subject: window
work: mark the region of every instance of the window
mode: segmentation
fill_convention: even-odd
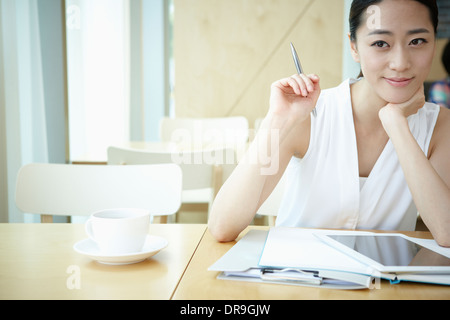
[[[111,145],[120,145],[131,140],[148,141],[155,141],[159,139],[159,121],[163,116],[173,115],[173,101],[171,97],[173,78],[169,77],[174,64],[169,62],[171,55],[171,23],[173,19],[173,0],[66,0],[67,54],[68,66],[69,135],[70,161],[105,161],[107,148]]]
[[[129,139],[129,31],[129,25],[127,5],[127,0],[66,0],[67,54],[68,79],[69,123],[69,134],[70,156],[71,160],[91,160],[106,159],[106,150],[109,145],[120,143]]]

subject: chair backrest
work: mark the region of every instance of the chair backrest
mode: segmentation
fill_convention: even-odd
[[[221,118],[163,118],[160,122],[160,135],[161,141],[168,142],[168,141],[183,142],[188,145],[199,144],[202,146],[223,144],[228,147],[232,146],[241,145],[247,143],[249,134],[249,127],[248,120],[244,117],[225,117]]]
[[[175,214],[178,210],[181,204],[182,173],[180,167],[174,164],[156,165],[124,166],[79,165],[59,164],[30,164],[21,168],[18,174],[16,189],[16,204],[22,212],[50,215],[86,216],[96,211],[112,208],[139,208],[148,209],[152,215],[163,216]]]
[[[183,175],[183,190],[191,190],[209,188],[216,189],[214,195],[218,190],[222,183],[222,165],[226,165],[226,160],[235,161],[234,156],[234,150],[230,149],[215,149],[194,151],[184,150],[178,152],[142,150],[124,148],[112,146],[107,150],[108,158],[108,165],[127,165],[150,164],[175,163],[181,168]]]

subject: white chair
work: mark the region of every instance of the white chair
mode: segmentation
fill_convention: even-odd
[[[16,189],[16,204],[21,211],[27,213],[41,214],[41,222],[53,222],[53,215],[74,216],[88,216],[94,212],[105,209],[114,208],[139,208],[148,209],[153,216],[168,216],[176,213],[181,205],[182,171],[176,164],[128,166],[74,165],[66,164],[30,164],[21,168],[18,174]]]
[[[197,145],[203,147],[221,145],[227,147],[239,147],[244,146],[248,142],[249,132],[249,127],[248,120],[244,117],[223,117],[221,118],[163,118],[160,122],[160,139],[164,142],[172,142],[181,143],[187,145]]]
[[[204,203],[208,204],[208,212],[216,195],[223,183],[225,174],[227,177],[236,165],[235,154],[233,149],[214,149],[194,151],[184,150],[175,152],[165,151],[156,151],[132,149],[110,146],[107,152],[109,165],[130,165],[147,164],[170,163],[175,163],[179,165],[183,173],[182,204],[193,204]]]

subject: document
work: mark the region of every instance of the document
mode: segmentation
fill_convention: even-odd
[[[331,247],[314,236],[319,233],[344,235],[345,234],[353,234],[359,231],[321,230],[290,228],[278,227],[270,229],[266,243],[259,262],[259,266],[268,266],[280,268],[284,268],[293,267],[302,269],[327,270],[358,273],[371,275],[371,270],[365,265]]]
[[[322,246],[329,258],[333,259],[329,253],[349,262],[353,270],[362,266],[335,250],[330,250],[328,246],[313,236],[312,232],[306,229],[292,229],[298,232],[285,233],[279,228],[274,228],[269,231],[251,230],[219,260],[207,270],[220,272],[218,279],[270,283],[280,283],[288,285],[317,286],[336,289],[363,289],[373,287],[373,278],[366,274],[351,273],[333,270],[320,270],[314,266],[313,259],[317,259],[317,250]],[[306,261],[305,268],[297,267],[292,257],[297,255],[299,247],[303,248],[315,242],[315,249],[304,251],[300,256]],[[294,246],[285,247],[284,239],[290,243]],[[279,234],[283,235],[284,240],[278,239]],[[303,245],[298,240],[302,241],[308,239]],[[297,238],[300,230],[301,235],[301,239]],[[323,263],[327,258],[320,258]],[[279,244],[283,247],[280,251]]]
[[[373,288],[379,279],[386,279],[394,283],[402,281],[414,281],[441,284],[450,284],[450,274],[383,273],[372,265],[360,261],[352,256],[337,249],[321,240],[321,235],[370,235],[374,233],[360,231],[328,230],[275,227],[267,231],[251,230],[231,249],[208,270],[213,271],[219,271],[219,279],[268,283],[280,283],[290,285],[317,286],[338,289],[358,289]],[[431,246],[432,240],[415,239],[419,242]],[[450,250],[434,248],[449,257]]]

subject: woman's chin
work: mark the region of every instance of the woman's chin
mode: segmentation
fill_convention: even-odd
[[[395,104],[400,104],[404,103],[408,101],[413,97],[415,92],[409,93],[411,92],[396,92],[390,93],[384,92],[380,94],[381,98],[388,103]]]
[[[386,102],[392,104],[401,104],[409,100],[410,99],[397,98],[396,96],[395,98],[391,98],[385,99]]]
[[[388,103],[395,104],[400,104],[404,103],[408,101],[416,94],[420,87],[416,82],[414,82],[403,88],[393,88],[390,86],[385,86],[378,88],[379,95],[382,99]]]

